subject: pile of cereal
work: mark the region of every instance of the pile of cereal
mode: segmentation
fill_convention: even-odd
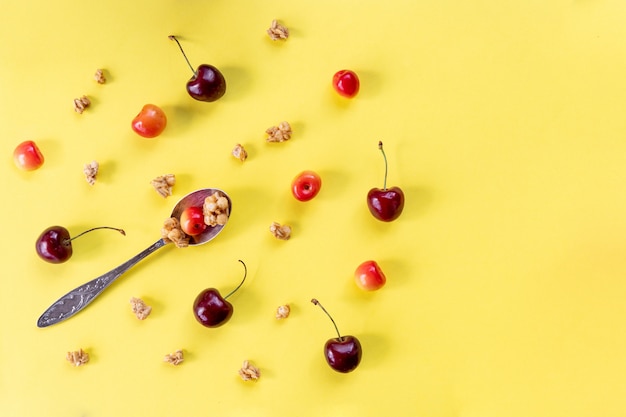
[[[225,225],[228,220],[229,212],[229,201],[221,192],[217,191],[205,199],[203,206],[204,221],[208,226]]]

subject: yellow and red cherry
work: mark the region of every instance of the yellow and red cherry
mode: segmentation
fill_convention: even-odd
[[[360,83],[359,79],[357,75],[354,71],[345,69],[339,71],[335,73],[332,80],[332,84],[336,92],[340,95],[347,98],[352,98],[356,96],[360,89]]]
[[[306,170],[297,175],[292,182],[291,189],[293,196],[298,200],[303,202],[311,200],[319,193],[322,184],[321,177],[316,173],[314,171]]]
[[[194,206],[190,206],[183,211],[180,217],[180,224],[182,229],[187,235],[194,236],[201,234],[207,228],[207,224],[205,223],[204,218],[203,207]]]
[[[382,141],[379,141],[378,146],[383,155],[385,163],[385,167],[384,184],[382,189],[378,188],[372,188],[367,195],[367,205],[372,215],[377,219],[386,222],[393,221],[399,217],[403,210],[405,201],[405,197],[403,192],[397,185],[388,189],[386,185],[387,181],[387,159],[383,147]]]
[[[234,309],[231,303],[227,299],[239,289],[243,284],[247,275],[247,268],[244,262],[239,260],[244,267],[244,277],[237,287],[227,295],[223,297],[217,289],[213,288],[208,288],[202,291],[195,299],[193,305],[193,310],[194,316],[199,323],[205,327],[214,328],[222,326],[232,317]]]
[[[324,347],[324,356],[329,366],[334,370],[343,373],[347,373],[353,371],[360,363],[362,356],[362,347],[359,340],[355,336],[347,335],[342,337],[333,318],[319,302],[317,299],[311,299],[312,303],[319,306],[330,319],[334,326],[338,337],[327,340]]]
[[[226,90],[226,82],[224,76],[214,65],[202,64],[195,70],[188,59],[178,39],[174,36],[170,34],[169,39],[174,40],[178,46],[193,74],[192,78],[187,82],[186,87],[188,94],[193,98],[199,101],[212,102],[217,100],[225,94]]]
[[[59,226],[53,226],[44,230],[37,239],[35,244],[36,252],[40,258],[47,262],[56,264],[66,262],[73,255],[72,241],[81,236],[92,231],[100,229],[107,229],[116,230],[125,236],[125,231],[121,229],[109,227],[98,227],[87,230],[72,238],[69,232],[65,227]]]
[[[135,117],[132,121],[131,126],[134,131],[139,135],[145,138],[153,138],[158,136],[165,130],[167,123],[167,118],[165,112],[158,106],[151,104],[145,104],[142,109]]]
[[[372,291],[377,290],[384,286],[386,282],[386,277],[382,270],[376,261],[369,260],[360,264],[356,269],[354,275],[356,285],[360,288],[366,291]]]
[[[21,169],[27,171],[35,170],[42,166],[44,162],[44,156],[34,141],[28,140],[21,143],[14,149],[13,156],[16,166]]]

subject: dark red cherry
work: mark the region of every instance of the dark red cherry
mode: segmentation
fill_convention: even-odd
[[[354,336],[349,335],[345,336],[341,335],[332,317],[320,303],[315,299],[311,299],[312,303],[319,306],[330,319],[334,326],[338,336],[339,337],[328,339],[324,346],[324,356],[329,366],[336,371],[343,373],[347,373],[353,371],[360,363],[362,355],[362,348],[359,340]]]
[[[52,226],[43,231],[37,239],[35,245],[36,251],[40,258],[51,263],[62,263],[67,261],[73,254],[72,241],[86,233],[100,229],[110,229],[115,230],[125,235],[124,230],[110,227],[99,227],[93,228],[81,233],[75,237],[71,238],[68,230],[61,226]]]
[[[226,82],[222,73],[214,66],[206,64],[200,65],[195,71],[189,61],[178,39],[174,36],[170,34],[169,38],[177,43],[186,61],[193,73],[192,78],[187,82],[186,87],[188,94],[193,98],[199,101],[212,102],[217,100],[225,94],[226,90]]]
[[[367,205],[372,215],[377,219],[386,222],[393,221],[399,217],[403,210],[405,199],[403,191],[398,187],[387,188],[386,184],[387,178],[387,161],[382,142],[380,140],[378,145],[383,155],[385,163],[385,167],[384,184],[382,189],[378,188],[372,188],[367,195]]]
[[[194,314],[199,323],[206,327],[218,327],[226,323],[231,317],[233,313],[233,305],[223,297],[217,289],[213,288],[208,288],[201,292],[196,298],[193,306]]]
[[[187,82],[186,86],[188,94],[193,98],[199,101],[212,102],[217,100],[225,94],[226,88],[226,82],[224,77],[220,71],[214,66],[206,64],[201,64],[197,69],[191,79]]]
[[[199,323],[206,327],[212,328],[219,327],[226,323],[232,316],[234,310],[232,304],[226,300],[239,289],[243,284],[247,275],[247,268],[244,262],[240,260],[244,267],[244,277],[237,287],[223,298],[217,289],[213,288],[208,288],[202,291],[195,299],[193,305],[193,310],[194,316]]]
[[[347,373],[353,371],[359,365],[362,354],[362,348],[358,338],[348,335],[330,339],[326,343],[324,348],[326,360],[330,367],[338,372]]]

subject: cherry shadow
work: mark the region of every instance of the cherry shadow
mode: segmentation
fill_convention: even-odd
[[[226,81],[227,87],[225,95],[220,99],[229,102],[234,101],[238,101],[247,96],[253,85],[254,81],[250,74],[250,72],[243,67],[233,66],[225,66],[220,69],[222,72]]]

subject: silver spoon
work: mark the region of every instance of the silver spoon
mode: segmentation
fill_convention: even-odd
[[[38,327],[46,327],[65,320],[81,311],[106,289],[109,285],[137,263],[166,244],[165,239],[160,239],[153,244],[129,260],[110,271],[72,290],[51,305],[40,317],[37,322]],[[230,197],[220,189],[208,188],[194,191],[185,196],[177,203],[170,216],[179,219],[185,209],[192,206],[202,206],[206,197],[218,191],[227,198],[229,206],[229,216],[232,209],[232,203]],[[207,227],[203,233],[195,236],[190,236],[189,246],[197,246],[208,242],[217,236],[223,229],[223,224],[212,227]]]

